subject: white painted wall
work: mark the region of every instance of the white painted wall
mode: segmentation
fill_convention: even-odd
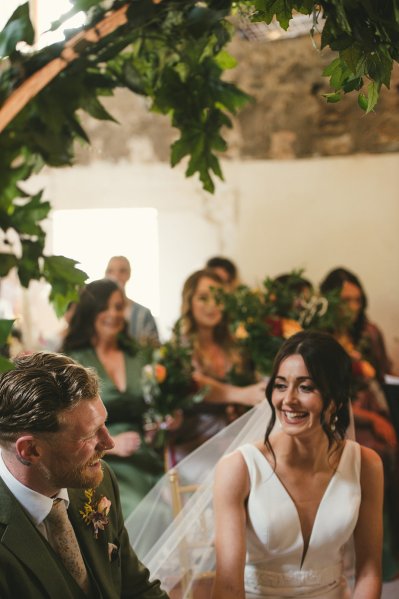
[[[31,183],[35,187],[46,186],[45,196],[59,209],[101,207],[155,207],[158,211],[159,234],[160,294],[161,301],[159,321],[162,337],[167,338],[171,327],[179,312],[181,288],[186,277],[194,270],[201,267],[209,256],[222,253],[237,261],[243,280],[251,285],[261,281],[267,275],[276,275],[298,267],[305,267],[308,278],[317,284],[329,270],[337,266],[344,266],[354,271],[364,284],[369,300],[369,315],[384,331],[389,349],[399,372],[399,313],[397,299],[399,295],[399,213],[398,190],[399,154],[287,161],[225,162],[223,166],[226,182],[219,185],[214,198],[204,193],[196,180],[185,180],[183,169],[172,170],[165,164],[139,165],[96,163],[90,166],[48,171]]]

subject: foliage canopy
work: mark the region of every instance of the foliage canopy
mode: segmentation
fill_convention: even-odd
[[[398,62],[399,34],[399,0],[322,0],[317,3],[310,0],[127,0],[72,0],[72,9],[51,26],[53,30],[62,29],[67,19],[79,11],[85,12],[86,24],[78,36],[75,30],[64,30],[65,42],[56,43],[39,50],[32,49],[35,33],[30,19],[28,2],[19,6],[0,33],[0,123],[7,106],[17,105],[17,94],[26,88],[29,99],[22,102],[12,119],[5,120],[0,140],[0,253],[0,278],[16,266],[22,285],[28,286],[30,280],[44,278],[52,285],[52,298],[59,312],[63,311],[85,280],[85,274],[75,268],[75,262],[61,256],[44,256],[45,233],[41,224],[50,211],[50,204],[42,199],[42,193],[31,196],[24,190],[23,182],[45,165],[59,167],[73,164],[75,141],[90,143],[81,121],[82,111],[97,119],[113,119],[101,103],[101,97],[110,96],[119,87],[150,98],[151,110],[168,116],[180,135],[171,148],[172,167],[187,157],[186,177],[198,174],[204,189],[214,192],[214,176],[223,178],[218,156],[226,150],[223,128],[232,126],[230,117],[251,99],[234,85],[223,80],[224,70],[234,67],[235,62],[225,49],[234,31],[234,15],[245,14],[250,20],[270,22],[275,17],[286,29],[294,11],[313,16],[315,32],[322,17],[324,25],[321,36],[321,46],[336,50],[337,56],[325,71],[333,90],[326,98],[328,102],[336,102],[346,93],[357,91],[359,106],[368,113],[375,108],[382,85],[389,87],[393,63]],[[56,73],[38,92],[29,92],[30,83],[59,64]],[[108,25],[109,18],[120,13],[123,17],[112,27]]]

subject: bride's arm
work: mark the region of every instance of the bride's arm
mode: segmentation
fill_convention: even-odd
[[[221,459],[216,469],[214,493],[215,527],[216,571],[216,576],[212,599],[245,599],[244,580],[244,572],[246,549],[246,522],[245,501],[249,491],[249,479],[247,467],[240,452],[237,451]]]
[[[381,459],[373,450],[362,447],[361,476],[361,502],[358,520],[354,534],[356,558],[356,578],[353,599],[379,599],[381,595],[382,575],[381,569],[382,553],[382,524],[383,502],[383,469]]]

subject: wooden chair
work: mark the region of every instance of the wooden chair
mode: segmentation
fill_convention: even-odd
[[[171,599],[179,599],[182,597],[189,599],[210,599],[215,571],[207,571],[195,575],[194,580],[189,591],[187,592],[190,577],[187,573],[183,578],[181,582],[170,594]],[[174,467],[169,472],[169,479],[170,485],[173,516],[177,517],[183,509],[185,496],[190,495],[199,489],[200,485],[194,484],[181,485],[178,472]],[[210,547],[203,542],[194,542],[184,539],[181,545],[180,558],[186,572],[190,571],[189,557],[190,551],[207,547]],[[202,513],[200,519],[200,527],[206,534],[207,524],[204,516]]]

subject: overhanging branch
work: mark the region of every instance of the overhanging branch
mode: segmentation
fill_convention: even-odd
[[[95,43],[110,34],[118,28],[128,22],[126,15],[128,4],[109,14],[101,21],[91,28],[80,32],[66,42],[60,56],[52,60],[27,79],[9,96],[0,109],[0,132],[4,130],[5,128],[13,119],[28,103],[33,98],[51,81],[72,62],[79,57],[79,52],[75,49],[84,41],[90,43]]]

